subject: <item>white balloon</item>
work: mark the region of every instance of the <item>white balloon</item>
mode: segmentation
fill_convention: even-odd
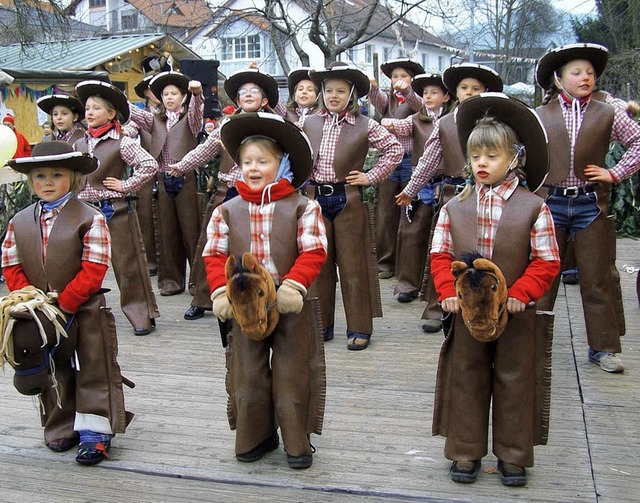
[[[0,125],[0,165],[6,165],[6,160],[12,159],[17,149],[17,138],[13,130],[9,127],[4,125]]]

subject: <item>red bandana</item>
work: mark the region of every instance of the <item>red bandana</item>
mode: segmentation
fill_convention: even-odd
[[[395,94],[398,104],[401,104],[405,102],[405,98],[404,96],[401,92],[397,91],[396,90]]]
[[[266,203],[276,201],[284,198],[293,193],[295,189],[287,179],[284,178],[280,180],[267,191],[264,202]],[[252,189],[243,181],[236,181],[236,187],[240,196],[247,201],[259,204],[263,203],[263,195],[264,189]]]
[[[98,138],[102,136],[112,129],[116,128],[115,129],[117,133],[120,133],[120,125],[118,121],[114,119],[99,127],[95,128],[89,127],[88,131],[91,136],[95,138]]]
[[[575,100],[573,98],[569,97],[563,93],[560,93],[561,98],[567,103],[570,104]],[[581,105],[583,104],[591,98],[591,94],[589,94],[589,95],[585,97],[578,100]]]

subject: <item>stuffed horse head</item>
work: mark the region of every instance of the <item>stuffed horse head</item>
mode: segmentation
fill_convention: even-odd
[[[508,318],[506,307],[508,292],[505,279],[499,268],[491,261],[476,255],[463,255],[463,261],[454,261],[451,266],[457,297],[460,305],[462,317],[465,324],[474,338],[481,342],[490,342],[496,340],[505,329]]]
[[[236,321],[240,326],[243,333],[248,337],[254,340],[261,340],[269,336],[274,330],[279,319],[279,314],[276,308],[276,290],[274,281],[271,275],[258,261],[252,254],[247,252],[243,254],[241,259],[232,255],[228,257],[225,267],[227,296],[230,302],[233,314]]]
[[[21,394],[30,395],[40,394],[52,384],[56,386],[55,369],[56,365],[68,365],[74,354],[77,342],[77,323],[73,322],[65,329],[66,322],[61,311],[54,306],[44,293],[35,289],[29,291],[30,300],[25,300],[21,293],[27,289],[11,293],[20,296],[19,301],[11,303],[10,296],[1,299],[3,306],[1,317],[2,333],[0,333],[0,366],[4,365],[5,358],[15,370],[14,385]]]

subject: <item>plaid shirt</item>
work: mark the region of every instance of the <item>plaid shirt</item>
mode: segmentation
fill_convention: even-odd
[[[499,186],[492,190],[485,185],[477,184],[471,197],[477,197],[477,247],[476,251],[484,257],[491,259],[495,241],[495,236],[505,203],[518,187],[519,181],[512,175]],[[537,258],[548,261],[559,261],[559,253],[556,241],[553,220],[548,207],[543,203],[540,213],[531,231],[530,243],[531,247],[530,259]],[[448,253],[455,256],[455,249],[450,230],[450,219],[446,203],[440,211],[433,238],[431,253]]]
[[[616,183],[631,176],[640,168],[640,125],[630,118],[624,109],[618,104],[614,102],[615,98],[604,99],[615,107],[615,111],[610,141],[620,143],[628,149],[617,164],[610,171]],[[571,168],[566,180],[556,185],[563,187],[585,186],[588,182],[579,179],[574,173],[574,162],[575,152],[572,146],[571,157]],[[571,103],[566,102],[562,97],[558,96],[564,120],[570,139],[574,120]],[[591,99],[580,104],[579,121],[580,125]]]
[[[355,116],[348,111],[336,125],[333,117],[329,112],[324,111],[319,115],[324,115],[325,119],[323,126],[322,136],[316,161],[312,169],[311,179],[320,183],[336,183],[340,182],[334,170],[335,154],[341,130],[344,123],[355,124]],[[369,147],[377,149],[380,153],[380,157],[374,167],[366,173],[368,180],[371,185],[379,184],[390,175],[402,159],[403,153],[402,147],[396,138],[383,127],[373,120],[368,119],[368,139]],[[304,125],[305,116],[296,124],[300,127]],[[354,169],[362,169],[362,167],[354,166]]]
[[[206,140],[198,145],[184,156],[176,165],[176,169],[183,173],[193,170],[205,165],[213,159],[222,149],[219,128],[210,133]]]
[[[90,228],[83,238],[83,245],[82,260],[104,265],[108,265],[111,256],[110,237],[105,217],[100,212],[96,211]],[[2,268],[21,264],[20,254],[15,241],[15,233],[12,220],[8,226],[6,236],[2,246]],[[59,213],[66,203],[50,211],[43,210],[41,204],[37,205],[40,221],[43,255],[42,259],[44,263],[50,234]]]
[[[108,133],[99,138],[93,138],[89,133],[85,133],[89,153],[93,154],[97,144],[101,141],[111,138],[115,140],[121,139],[120,155],[122,160],[128,165],[133,167],[133,175],[123,181],[122,188],[122,192],[95,189],[87,182],[81,192],[77,194],[78,199],[93,202],[109,199],[123,198],[126,193],[135,192],[157,173],[157,162],[147,151],[140,146],[139,141],[118,134],[115,129],[111,129]]]
[[[384,115],[387,110],[390,101],[389,94],[383,92],[379,87],[374,90],[372,89],[369,94],[369,99],[371,103],[377,111]],[[413,113],[418,112],[422,106],[422,100],[411,88],[409,94],[406,96],[403,95],[405,100]],[[407,136],[401,136],[396,133],[396,135],[403,148],[405,153],[411,153],[413,145],[411,135]]]
[[[68,143],[71,138],[78,130],[85,131],[85,128],[79,123],[74,123],[71,129],[66,132],[62,132],[58,131],[55,135],[55,139],[58,141],[63,141]]]
[[[443,151],[439,133],[439,121],[435,121],[433,131],[425,143],[424,152],[414,169],[410,181],[402,191],[414,199],[418,193],[437,173],[443,158]]]
[[[280,283],[281,277],[276,268],[271,255],[271,239],[277,239],[277,230],[272,228],[274,211],[277,201],[261,205],[249,202],[251,245],[250,251],[272,275],[276,284]],[[326,232],[319,204],[314,200],[310,199],[307,203],[306,209],[298,220],[297,245],[299,254],[319,249],[327,249]],[[219,254],[229,256],[229,229],[218,206],[214,211],[207,227],[207,242],[203,251],[203,257],[212,256]]]

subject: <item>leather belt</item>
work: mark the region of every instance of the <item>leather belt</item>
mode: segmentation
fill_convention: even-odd
[[[561,196],[574,198],[586,194],[595,192],[596,190],[595,186],[591,185],[587,185],[580,187],[562,187],[548,186],[548,195]]]
[[[341,194],[345,192],[345,183],[338,183],[336,184],[314,184],[315,190],[316,195],[326,196],[330,196],[336,194]]]

